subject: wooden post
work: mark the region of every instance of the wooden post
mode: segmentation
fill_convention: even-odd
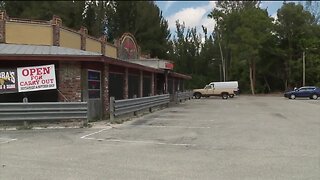
[[[153,96],[158,93],[155,93],[155,85],[156,87],[155,83],[156,79],[155,81],[155,74],[153,71],[151,74],[151,96]]]
[[[174,99],[175,97],[174,101],[177,105],[179,101],[179,99],[178,92],[174,92]]]
[[[123,86],[124,90],[123,93],[123,97],[124,99],[128,99],[128,92],[129,94],[128,89],[128,68],[125,68],[124,81],[124,88]]]
[[[144,71],[140,70],[139,81],[139,97],[143,97],[143,72]]]
[[[166,94],[170,93],[168,91],[168,70],[165,70],[165,75],[164,73],[165,77],[165,80],[164,85],[165,83],[164,88],[164,93]]]

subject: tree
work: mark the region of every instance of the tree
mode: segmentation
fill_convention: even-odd
[[[311,12],[311,14],[315,17],[315,21],[318,25],[320,22],[320,2],[316,1],[307,0],[305,3],[306,10],[310,12]]]
[[[230,78],[234,78],[238,77],[241,84],[245,84],[248,78],[250,85],[251,93],[255,94],[256,85],[257,63],[261,62],[260,53],[263,43],[268,39],[271,31],[271,20],[268,16],[267,11],[259,8],[259,1],[237,1],[233,2],[219,1],[217,5],[219,7],[213,11],[207,16],[216,20],[217,22],[214,33],[215,41],[220,50],[221,57],[225,66],[228,70],[226,74],[230,74]],[[248,75],[245,75],[244,72],[248,72]]]
[[[110,10],[107,15],[107,31],[108,39],[111,43],[115,39],[120,37],[123,33],[128,32],[132,33],[135,37],[137,41],[141,48],[141,51],[146,54],[150,54],[151,57],[167,58],[167,53],[169,49],[169,45],[168,41],[170,37],[170,33],[168,29],[168,25],[167,21],[163,18],[162,14],[157,6],[151,1],[116,1],[108,5]]]
[[[214,47],[213,39],[211,35],[208,38],[207,30],[204,26],[203,29],[205,35],[203,43],[202,41],[202,37],[197,31],[195,27],[186,29],[185,24],[178,21],[176,21],[176,36],[173,37],[172,44],[172,50],[170,51],[170,55],[171,59],[175,62],[175,71],[182,73],[189,74],[192,76],[192,80],[188,81],[186,85],[187,88],[197,88],[203,86],[209,82],[213,81],[214,79],[219,80],[219,67],[217,62],[212,61],[216,58],[214,53],[217,52]]]
[[[299,4],[297,5],[293,3],[284,3],[282,7],[277,11],[278,18],[276,31],[279,38],[279,44],[281,49],[283,50],[281,56],[283,57],[284,71],[285,72],[284,77],[285,89],[295,86],[301,85],[302,63],[301,59],[303,51],[309,46],[309,44],[313,38],[312,26],[314,26],[315,20],[311,13],[304,10],[302,5]]]
[[[55,15],[59,16],[62,20],[64,25],[70,28],[79,29],[82,24],[82,15],[85,8],[85,4],[84,1],[27,1],[1,1],[2,9],[6,10],[9,16],[17,18],[29,19],[46,20],[50,20],[54,14]]]

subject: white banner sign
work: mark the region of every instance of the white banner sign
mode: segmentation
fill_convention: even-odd
[[[25,67],[17,68],[18,82],[18,91],[20,92],[35,91],[43,90],[56,89],[56,84],[55,69],[53,64],[51,65],[37,66],[29,67]]]

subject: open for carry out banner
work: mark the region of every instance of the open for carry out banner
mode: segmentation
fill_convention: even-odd
[[[28,67],[23,67],[17,68],[18,84],[18,92],[22,92],[35,91],[43,90],[56,89],[56,83],[55,68],[53,64],[51,65],[38,66]]]

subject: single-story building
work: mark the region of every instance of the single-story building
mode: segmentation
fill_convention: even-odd
[[[28,20],[24,19],[9,18],[4,10],[0,14],[0,102],[22,102],[26,96],[29,102],[44,102],[67,101],[76,102],[87,101],[89,109],[89,118],[94,119],[100,119],[107,116],[109,109],[109,97],[113,96],[116,99],[124,99],[149,96],[166,93],[174,94],[177,91],[184,91],[184,81],[192,78],[186,75],[173,72],[173,63],[166,60],[141,58],[139,47],[133,35],[129,33],[124,34],[113,44],[106,42],[105,36],[98,38],[89,36],[85,27],[83,27],[78,31],[62,26],[62,20],[55,15],[51,21]],[[54,70],[55,79],[50,79],[53,84],[48,86],[36,84],[42,81],[45,82],[43,78],[45,74],[49,74],[50,68]],[[29,78],[23,80],[21,74]]]

